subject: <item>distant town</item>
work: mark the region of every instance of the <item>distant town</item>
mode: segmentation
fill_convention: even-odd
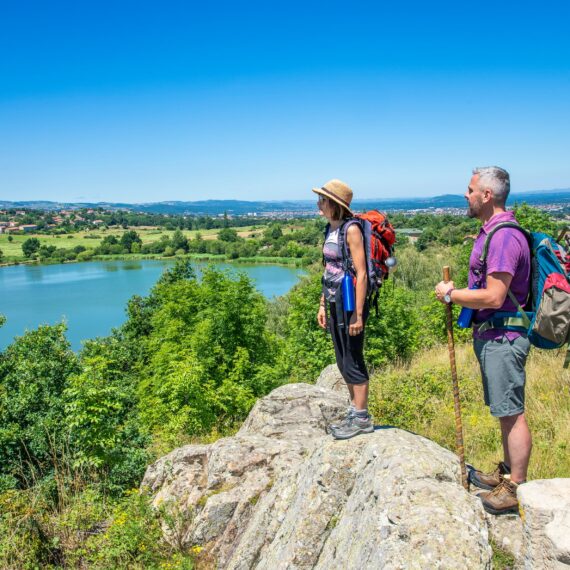
[[[0,200],[0,233],[27,233],[65,228],[91,229],[111,224],[123,223],[124,217],[120,214],[156,216],[162,226],[170,217],[183,218],[209,217],[247,220],[264,219],[284,220],[298,218],[310,218],[318,215],[314,200],[292,201],[255,201],[213,200],[186,202],[174,201],[143,204],[105,203],[96,204],[29,201],[12,202]],[[440,215],[465,216],[465,201],[462,195],[446,195],[428,198],[355,200],[352,207],[357,212],[376,208],[384,211],[395,212],[411,217],[421,213]],[[517,193],[511,194],[510,204],[526,203],[546,212],[559,219],[570,219],[570,189]]]

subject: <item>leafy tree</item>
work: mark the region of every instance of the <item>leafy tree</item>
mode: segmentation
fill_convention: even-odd
[[[422,233],[415,242],[415,246],[418,251],[423,251],[430,245],[438,241],[437,229],[433,228],[426,228]]]
[[[139,387],[141,418],[154,433],[170,441],[181,433],[189,434],[207,432],[215,425],[219,427],[229,426],[246,415],[256,398],[264,393],[274,385],[266,380],[265,371],[273,364],[276,354],[275,340],[265,327],[267,315],[267,302],[244,274],[234,277],[211,267],[204,270],[201,282],[197,281],[188,264],[181,264],[159,281],[147,300],[138,299],[129,304],[130,317],[124,329],[136,332],[148,365],[145,370],[145,378]]]
[[[236,230],[235,230],[231,228],[224,228],[219,232],[218,237],[218,239],[225,242],[233,242],[237,241],[238,237]]]
[[[114,235],[108,235],[102,240],[101,245],[109,245],[109,246],[118,244],[119,242],[116,236]]]
[[[4,258],[4,254],[2,250],[0,248],[0,262],[2,262]]]
[[[274,223],[267,227],[264,232],[264,238],[267,242],[271,242],[277,240],[283,236],[283,232],[280,224]]]
[[[40,249],[40,241],[36,238],[27,238],[22,244],[22,250],[26,258],[29,258]]]
[[[521,205],[515,205],[514,210],[515,217],[522,227],[530,231],[543,232],[556,237],[556,232],[557,226],[555,220],[546,212],[530,206],[523,202]]]
[[[92,260],[93,257],[95,253],[96,252],[92,249],[86,249],[86,250],[82,252],[77,255],[77,260],[80,261],[88,261]]]
[[[275,325],[283,330],[282,334],[284,345],[280,354],[278,374],[282,376],[282,380],[289,379],[294,382],[311,382],[315,380],[322,369],[327,365],[335,362],[334,351],[331,339],[317,324],[317,315],[320,295],[322,290],[321,281],[321,273],[315,271],[301,281],[286,297],[287,308],[282,318],[283,322]]]
[[[65,420],[62,394],[69,376],[79,372],[78,361],[65,337],[65,326],[61,324],[54,326],[42,326],[16,339],[0,356],[0,475],[24,486],[31,484],[35,478],[40,478],[53,471],[54,457],[65,449]]]
[[[142,240],[138,234],[135,230],[131,230],[123,233],[120,240],[120,244],[127,252],[131,252],[132,245],[135,243],[142,245]]]
[[[178,228],[174,233],[171,239],[172,246],[175,251],[181,249],[185,252],[187,252],[189,248],[189,244],[188,240]]]
[[[13,242],[13,238],[14,239],[12,235],[8,235],[8,242],[11,242],[9,243]]]
[[[146,448],[149,442],[148,436],[142,431],[136,410],[137,402],[136,387],[139,380],[133,366],[137,359],[134,345],[116,333],[107,339],[100,339],[88,342],[81,354],[81,373],[70,375],[64,392],[66,423],[73,452],[74,467],[97,469],[99,476],[105,475],[105,484],[113,491],[138,483],[149,458]]]

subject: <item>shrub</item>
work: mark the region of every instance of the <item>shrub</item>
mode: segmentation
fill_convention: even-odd
[[[0,473],[25,487],[52,472],[54,455],[65,449],[65,420],[62,394],[69,376],[79,371],[78,361],[64,335],[65,325],[43,326],[16,339],[0,357]]]
[[[86,250],[79,253],[77,257],[78,262],[79,261],[88,261],[92,260],[93,257],[95,253],[96,252],[92,249],[86,249]]]
[[[40,249],[40,241],[36,238],[27,238],[22,244],[22,250],[26,258],[29,258]]]

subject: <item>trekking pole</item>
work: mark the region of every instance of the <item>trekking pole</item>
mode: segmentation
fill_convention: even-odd
[[[467,477],[464,453],[463,435],[458,383],[456,367],[453,328],[452,308],[451,303],[447,303],[445,307],[446,311],[448,346],[450,361],[453,390],[455,420],[456,452],[459,458],[460,464],[462,485],[467,491],[469,487]],[[450,270],[449,266],[443,266],[443,282],[450,282]]]

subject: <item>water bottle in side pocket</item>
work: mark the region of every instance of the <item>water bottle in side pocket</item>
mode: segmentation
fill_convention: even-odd
[[[457,324],[459,328],[471,328],[474,315],[477,310],[471,308],[463,307],[461,310],[457,320]],[[472,289],[471,290],[475,289],[479,289],[479,286],[476,284],[468,289]]]
[[[349,312],[354,311],[355,307],[355,293],[353,279],[348,270],[343,277],[342,286],[343,308],[345,312]]]

